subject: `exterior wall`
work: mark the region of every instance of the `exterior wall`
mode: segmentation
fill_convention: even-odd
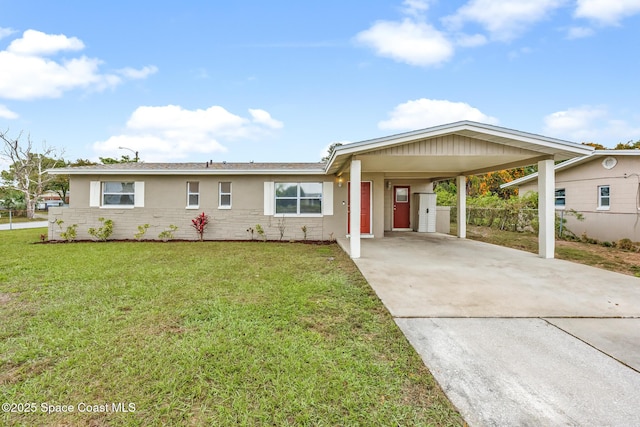
[[[393,186],[410,186],[410,203],[414,203],[414,193],[429,192],[433,190],[433,189],[428,180],[419,180],[413,179],[409,180],[405,179],[389,179],[391,188],[389,190],[385,184],[384,201],[384,231],[391,231],[393,223]],[[414,218],[415,213],[412,205],[410,211],[410,227],[412,229],[418,218]]]
[[[565,170],[561,170],[556,173],[556,189],[564,188],[566,193],[565,218],[567,222],[567,228],[578,236],[585,234],[589,237],[604,241],[616,241],[623,238],[628,238],[634,241],[640,241],[640,176],[640,156],[619,156],[611,155],[619,161],[614,168],[607,170],[602,165],[603,156],[598,156],[590,161]],[[598,209],[598,186],[610,185],[610,208],[606,210]],[[537,180],[520,186],[519,194],[523,195],[530,191],[537,191]],[[571,209],[581,213],[585,219],[581,222],[568,213]],[[561,214],[557,208],[557,214]]]
[[[511,146],[459,135],[446,135],[444,136],[427,139],[408,144],[404,144],[369,152],[361,156],[389,155],[394,156],[422,156],[426,155],[433,156],[495,155],[510,155],[531,154],[531,151]]]
[[[114,231],[110,239],[133,239],[139,225],[150,224],[145,239],[158,239],[158,234],[173,224],[179,228],[174,235],[176,239],[196,240],[198,236],[191,226],[191,219],[203,211],[210,216],[211,221],[205,235],[205,239],[216,240],[250,240],[252,235],[247,230],[261,224],[269,240],[280,240],[279,224],[284,221],[285,232],[283,240],[301,240],[305,237],[301,227],[307,226],[307,240],[328,240],[346,234],[346,204],[342,207],[341,200],[346,198],[346,186],[339,188],[334,183],[334,215],[303,217],[264,215],[264,182],[324,182],[333,181],[333,177],[324,175],[314,176],[269,176],[265,175],[235,176],[78,176],[71,175],[70,187],[73,194],[69,208],[56,208],[49,211],[49,239],[60,240],[59,233],[71,224],[78,224],[77,235],[79,240],[92,238],[87,231],[90,227],[101,227],[98,218],[102,217],[114,220]],[[145,181],[144,196],[144,207],[126,208],[89,207],[91,181]],[[232,201],[230,209],[218,209],[218,182],[232,182]],[[198,209],[187,209],[187,181],[198,181],[200,202]],[[59,219],[63,220],[62,229],[54,223]],[[254,232],[253,239],[261,239],[259,235]]]

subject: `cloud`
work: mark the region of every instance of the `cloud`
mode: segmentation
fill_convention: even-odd
[[[12,34],[16,31],[10,28],[6,28],[0,27],[0,39],[7,37]]]
[[[47,34],[34,30],[28,30],[23,33],[22,37],[12,41],[6,49],[0,52],[0,64],[11,64],[11,67],[0,67],[0,98],[26,100],[61,97],[64,92],[80,88],[88,90],[101,91],[122,84],[125,79],[143,78],[157,71],[156,67],[148,66],[141,69],[125,68],[114,73],[102,73],[99,69],[102,64],[101,60],[84,56],[57,60],[50,57],[65,51],[76,52],[84,49],[84,44],[79,38]]]
[[[184,160],[195,154],[210,154],[226,152],[227,148],[222,144],[228,141],[243,139],[253,139],[267,135],[272,131],[283,127],[282,122],[273,119],[268,112],[260,109],[249,109],[250,119],[236,115],[219,106],[212,106],[206,109],[187,110],[177,105],[165,106],[141,106],[134,111],[127,122],[122,134],[113,136],[104,141],[95,142],[92,147],[98,156],[117,157],[118,147],[127,147],[139,152],[142,159],[151,162]]]
[[[413,17],[420,18],[424,16],[427,11],[429,7],[429,1],[425,0],[403,0],[403,7],[402,11],[406,14]]]
[[[631,126],[628,119],[612,118],[610,112],[606,107],[586,105],[555,112],[544,117],[544,133],[558,137],[580,142],[595,142],[607,146],[612,146],[619,142],[623,142],[640,139],[640,126]]]
[[[283,127],[283,123],[279,121],[272,118],[270,114],[266,111],[259,109],[249,109],[249,112],[253,119],[254,123],[260,124],[272,129],[279,129]]]
[[[488,42],[487,38],[481,34],[469,35],[461,33],[456,35],[456,40],[455,42],[457,46],[464,47],[476,47],[484,45]]]
[[[584,18],[594,20],[604,25],[618,25],[621,19],[640,13],[640,1],[636,0],[577,0],[577,7],[573,15],[578,18]]]
[[[510,41],[526,31],[529,26],[544,19],[554,10],[564,5],[567,0],[471,0],[463,6],[459,8],[455,14],[443,18],[442,21],[449,30],[459,30],[468,22],[480,24],[490,33],[492,39],[500,41]]]
[[[447,61],[453,56],[454,50],[452,43],[439,31],[427,23],[415,21],[407,18],[401,22],[387,21],[378,21],[370,28],[356,35],[356,41],[373,49],[379,56],[391,58],[397,61],[418,66],[434,66]]]
[[[496,124],[499,122],[496,118],[486,115],[479,110],[463,102],[454,102],[446,100],[435,100],[423,98],[415,100],[411,100],[397,106],[389,113],[390,119],[378,122],[378,128],[386,130],[413,130],[445,124],[463,120],[468,120],[491,124]]]
[[[20,116],[16,113],[10,110],[4,105],[0,104],[0,118],[9,119],[15,119],[19,117]]]
[[[159,69],[155,66],[146,66],[141,69],[136,69],[128,67],[118,70],[117,69],[117,73],[127,78],[132,79],[143,79],[147,77],[152,74],[156,73]]]
[[[57,35],[47,34],[34,30],[28,30],[23,33],[22,38],[13,40],[7,49],[8,52],[20,55],[49,55],[68,50],[72,51],[76,51],[84,49],[84,43],[76,37],[69,38],[61,34]]]
[[[589,37],[595,34],[595,31],[593,29],[586,27],[571,27],[567,32],[567,38],[569,39],[573,39],[584,38]]]

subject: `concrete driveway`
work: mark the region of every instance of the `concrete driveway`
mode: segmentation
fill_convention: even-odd
[[[542,425],[619,426],[640,425],[640,279],[560,260],[544,260],[530,253],[439,234],[410,233],[387,233],[385,239],[362,240],[362,257],[354,261],[448,396],[471,426]],[[339,242],[348,252],[348,240]]]

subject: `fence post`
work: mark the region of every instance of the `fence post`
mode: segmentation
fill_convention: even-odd
[[[12,230],[12,211],[13,210],[9,209],[9,229]]]

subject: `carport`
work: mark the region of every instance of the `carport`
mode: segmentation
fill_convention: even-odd
[[[455,178],[457,186],[458,238],[466,238],[466,176],[506,169],[537,164],[539,175],[538,185],[539,199],[539,257],[544,258],[553,258],[555,249],[554,224],[555,219],[554,206],[554,162],[586,155],[594,151],[591,147],[571,142],[469,121],[462,121],[425,129],[336,147],[326,167],[327,174],[336,174],[339,183],[349,181],[349,250],[352,258],[356,259],[361,257],[362,220],[368,221],[371,217],[372,229],[369,237],[383,237],[384,232],[392,230],[391,219],[397,207],[393,203],[393,210],[379,200],[385,200],[385,189],[396,189],[394,183],[406,180],[417,180],[423,183],[426,190],[433,189],[433,182]],[[363,175],[368,175],[372,203],[365,191],[365,204],[363,205]]]

